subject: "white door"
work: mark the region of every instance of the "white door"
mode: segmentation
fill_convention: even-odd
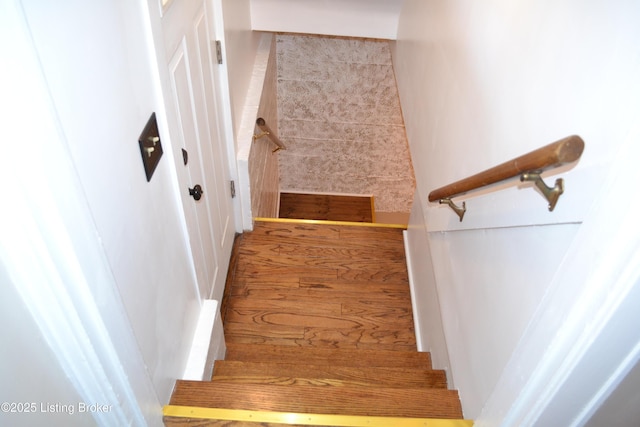
[[[199,289],[201,298],[221,299],[235,230],[233,219],[229,175],[218,103],[216,81],[214,77],[215,44],[210,36],[213,32],[208,19],[205,0],[173,0],[162,16],[162,28],[165,54],[171,85],[171,93],[165,95],[169,125],[183,203]]]

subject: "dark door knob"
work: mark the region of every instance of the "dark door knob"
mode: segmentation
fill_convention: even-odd
[[[201,199],[203,192],[201,185],[197,184],[199,185],[195,185],[194,188],[189,188],[189,194],[197,201]]]

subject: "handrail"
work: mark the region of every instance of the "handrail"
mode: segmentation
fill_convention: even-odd
[[[273,132],[266,123],[263,118],[258,118],[256,121],[256,125],[260,128],[262,132],[258,135],[254,134],[253,139],[255,141],[260,138],[264,136],[268,136],[271,141],[278,147],[271,152],[274,153],[280,150],[285,150],[286,147]]]
[[[462,208],[455,206],[451,199],[477,189],[488,186],[520,175],[521,181],[532,181],[542,192],[549,202],[549,211],[553,210],[558,199],[564,190],[562,178],[557,180],[554,188],[548,187],[539,175],[544,171],[577,161],[580,157],[584,149],[584,141],[578,135],[572,135],[474,175],[432,191],[427,198],[431,202],[438,201],[449,205],[459,216],[461,222],[466,208],[464,202]]]

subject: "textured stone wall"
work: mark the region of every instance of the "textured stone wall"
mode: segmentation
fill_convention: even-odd
[[[280,154],[280,190],[287,191],[374,195],[376,212],[410,213],[415,183],[391,58],[389,41],[285,34],[277,36],[277,66],[279,134],[288,149]]]

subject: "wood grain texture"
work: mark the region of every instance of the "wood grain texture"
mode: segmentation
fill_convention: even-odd
[[[339,349],[330,347],[318,348],[288,347],[273,345],[262,345],[240,344],[229,342],[227,346],[227,353],[226,360],[231,360],[253,362],[264,362],[311,365],[329,365],[359,367],[379,367],[414,368],[431,369],[431,364],[430,354],[426,352],[391,350],[370,350],[364,351],[357,349]]]
[[[479,188],[490,185],[518,176],[524,172],[543,171],[576,161],[580,158],[584,148],[584,141],[578,136],[574,135],[562,139],[533,151],[469,177],[432,191],[427,198],[432,202],[443,199],[454,197]]]
[[[225,361],[216,361],[212,381],[177,381],[170,405],[289,413],[456,419],[463,418],[457,391],[448,390],[444,371],[432,370],[430,354],[416,351],[411,303],[401,230],[314,224],[294,224],[257,222],[254,231],[238,237],[235,243],[222,307],[227,351]],[[277,425],[271,424],[164,417],[167,426],[183,426],[187,420],[203,426]]]
[[[369,388],[349,386],[330,388],[304,385],[288,386],[257,384],[240,384],[221,382],[211,382],[178,380],[170,404],[179,406],[220,407],[234,409],[321,414],[346,414],[367,416],[445,418],[451,419],[462,418],[461,409],[456,391],[441,389],[407,388],[393,388],[383,387]]]
[[[374,216],[372,208],[373,202],[371,197],[361,196],[351,196],[323,194],[281,193],[280,197],[279,218],[321,220],[340,221],[363,222],[373,222]]]
[[[278,214],[279,198],[279,183],[280,179],[279,170],[279,155],[271,152],[275,147],[268,138],[261,138],[252,143],[248,159],[250,185],[251,207],[254,216],[275,218]],[[272,43],[266,70],[263,87],[257,114],[273,127],[274,134],[278,134],[277,82],[276,70],[275,37],[272,37]],[[256,125],[255,134],[261,133]]]
[[[230,272],[233,279],[228,283],[227,298],[223,304],[225,336],[228,344],[272,344],[297,347],[359,348],[393,350],[415,350],[415,335],[401,230],[315,224],[291,224],[256,222],[255,229],[239,238]]]
[[[352,367],[336,365],[326,365],[299,364],[264,362],[249,362],[226,360],[215,362],[213,380],[248,383],[292,384],[327,385],[335,386],[349,384],[369,387],[382,386],[386,387],[437,388],[446,388],[446,379],[444,371],[418,368],[396,367]]]
[[[304,427],[309,425],[293,424],[268,423],[264,422],[250,422],[240,421],[220,420],[198,419],[190,418],[172,417],[164,416],[164,425],[167,427]]]

